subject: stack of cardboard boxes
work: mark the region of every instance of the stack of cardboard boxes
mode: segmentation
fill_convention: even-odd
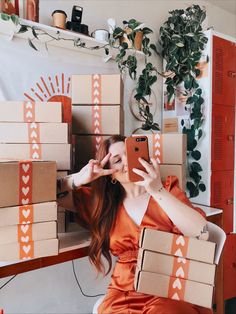
[[[152,134],[144,134],[148,137],[149,149],[149,156],[157,160],[160,165],[160,171],[163,182],[167,176],[172,175],[177,177],[179,181],[179,185],[182,190],[185,190],[186,182],[186,150],[187,142],[186,135],[178,133],[174,134],[166,134],[156,133]]]
[[[95,74],[91,75],[76,75],[72,76],[72,128],[74,143],[75,154],[74,167],[74,171],[77,171],[88,162],[89,159],[93,158],[100,143],[103,140],[111,135],[118,134],[123,134],[123,109],[122,105],[123,99],[123,89],[121,77],[119,74],[114,74],[108,75],[102,74]]]
[[[58,254],[57,224],[56,223],[57,216],[56,193],[56,163],[53,161],[32,161],[28,160],[22,161],[11,161],[1,159],[0,164],[0,261],[7,261],[21,260]]]
[[[212,242],[200,240],[162,231],[152,229],[144,228],[140,237],[138,259],[135,277],[135,287],[136,291],[172,299],[181,300],[208,308],[212,308],[212,303],[214,283],[215,271],[216,266],[214,263],[215,250],[216,244]]]
[[[56,180],[54,170],[69,170],[71,167],[71,146],[68,142],[68,123],[62,123],[62,108],[61,103],[57,102],[6,101],[0,101],[0,148],[1,170],[1,178],[5,177],[4,185],[2,189],[4,192],[0,199],[0,214],[1,216],[0,229],[1,238],[0,245],[6,245],[17,239],[24,241],[36,241],[38,246],[40,240],[50,239],[54,239],[51,249],[45,251],[43,245],[40,252],[35,251],[34,256],[38,256],[54,254],[58,251],[56,219],[57,221],[56,190],[55,192]],[[30,195],[30,198],[26,197],[22,202],[17,198],[13,200],[16,195],[22,194],[26,196]],[[13,251],[9,250],[3,259],[18,258],[15,256],[8,255]],[[20,183],[20,169],[24,172]],[[21,168],[19,160],[24,160],[23,164],[23,168]],[[28,185],[31,179],[34,185]],[[4,252],[3,247],[1,246],[0,252]],[[9,160],[9,162],[4,162],[3,158]],[[45,161],[55,161],[52,164]],[[39,169],[37,175],[33,172]],[[33,255],[27,254],[27,259]],[[33,170],[28,174],[28,169]],[[37,187],[39,182],[42,187]],[[44,173],[48,171],[48,176]],[[25,226],[25,223],[30,225]]]

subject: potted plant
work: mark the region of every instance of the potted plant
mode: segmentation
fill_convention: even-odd
[[[175,97],[182,98],[185,104],[185,109],[189,116],[188,122],[181,120],[182,132],[187,135],[187,149],[188,175],[187,188],[190,197],[196,197],[200,192],[204,192],[206,189],[205,185],[202,181],[202,177],[199,173],[203,170],[200,164],[201,153],[198,149],[198,143],[203,134],[202,125],[204,123],[203,110],[204,100],[202,96],[202,90],[199,85],[197,79],[201,72],[197,66],[199,62],[206,43],[208,41],[202,30],[202,23],[206,16],[206,12],[197,5],[194,5],[184,10],[174,10],[170,12],[170,16],[160,29],[160,43],[162,47],[162,56],[166,62],[166,81],[165,81],[168,97],[168,102]]]
[[[134,19],[130,19],[129,21],[123,21],[123,27],[115,27],[113,31],[113,35],[110,41],[110,46],[117,49],[119,51],[115,58],[115,60],[121,73],[127,71],[131,79],[136,81],[135,92],[134,98],[137,102],[139,109],[139,115],[143,118],[144,122],[140,128],[144,130],[161,130],[158,124],[154,122],[153,115],[150,111],[150,108],[148,104],[148,99],[152,92],[151,88],[157,80],[157,74],[160,74],[157,69],[149,60],[153,52],[158,53],[155,45],[151,43],[148,35],[153,31],[149,28],[144,26],[144,24]],[[141,50],[144,55],[144,67],[138,77],[137,75],[138,62],[137,55],[137,50]]]

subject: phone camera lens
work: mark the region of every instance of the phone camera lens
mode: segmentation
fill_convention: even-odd
[[[140,150],[139,149],[138,147],[135,147],[135,150],[136,152]]]

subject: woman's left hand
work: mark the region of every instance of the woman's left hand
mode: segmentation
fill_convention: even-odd
[[[160,172],[158,163],[157,162],[154,158],[151,158],[151,163],[149,163],[143,159],[139,157],[139,161],[144,168],[145,168],[146,172],[136,168],[133,168],[133,172],[141,176],[145,180],[136,182],[134,183],[138,185],[145,187],[146,191],[151,195],[157,192],[163,186],[161,180]]]

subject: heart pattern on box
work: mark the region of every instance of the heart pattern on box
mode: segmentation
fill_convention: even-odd
[[[92,75],[92,92],[91,90],[92,98],[92,105],[93,103],[92,110],[92,133],[97,134],[102,134],[102,129],[101,120],[102,122],[101,116],[102,110],[101,106],[99,106],[101,103],[101,75],[95,74],[96,75]],[[95,149],[95,153],[98,147],[96,144],[93,148]]]
[[[19,163],[19,203],[24,205],[28,204],[32,202],[32,162],[29,161],[27,162],[24,161]]]
[[[162,163],[163,159],[163,148],[162,135],[161,135],[157,133],[152,135],[152,145],[153,155],[152,157],[156,159],[158,163]]]
[[[33,212],[34,214],[34,205],[21,205],[23,206],[19,206],[19,224],[23,224],[22,225],[33,223],[34,221]]]
[[[35,102],[25,101],[23,104],[23,118],[24,122],[28,122],[27,123],[35,121]]]

